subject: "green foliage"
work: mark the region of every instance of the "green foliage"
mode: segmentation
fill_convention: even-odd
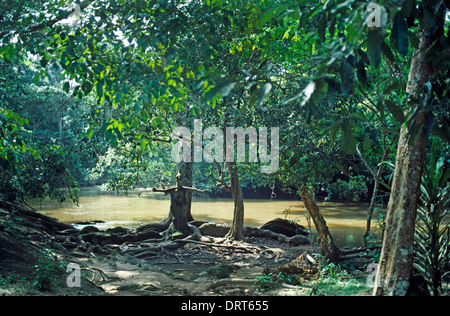
[[[342,264],[329,263],[320,257],[318,258],[319,268],[319,277],[317,280],[313,280],[308,284],[313,289],[310,295],[340,296],[368,295],[370,289],[366,284],[366,277],[354,277],[352,274],[353,269]]]
[[[58,146],[48,146],[41,149],[38,156],[34,156],[28,153],[21,155],[18,159],[13,168],[7,165],[0,165],[0,198],[9,201],[14,201],[23,202],[29,199],[42,199],[48,197],[62,202],[69,198],[75,202],[78,200],[78,185],[68,170],[67,154]]]
[[[124,144],[114,149],[109,149],[106,154],[99,157],[96,166],[89,170],[88,180],[98,183],[105,183],[106,190],[111,191],[127,191],[139,187],[148,187],[169,186],[173,183],[175,168],[176,164],[170,161],[170,147],[164,144],[154,145],[151,149],[134,146],[130,144]]]
[[[428,6],[419,10],[415,1],[405,1],[400,4],[382,3],[380,27],[367,27],[367,2],[354,0],[317,2],[261,1],[131,1],[119,0],[106,4],[101,0],[81,1],[79,26],[69,25],[65,19],[73,12],[65,9],[67,1],[24,1],[21,5],[11,0],[0,11],[4,31],[0,31],[0,55],[6,68],[0,74],[0,100],[4,95],[8,101],[0,104],[1,133],[0,156],[10,163],[26,151],[37,154],[41,147],[33,147],[24,136],[31,133],[41,141],[49,139],[67,149],[68,170],[78,182],[109,181],[109,188],[116,190],[150,182],[156,173],[173,167],[168,156],[165,167],[157,166],[146,156],[159,151],[149,147],[153,141],[170,142],[173,127],[199,116],[215,126],[279,126],[282,134],[280,173],[262,180],[250,167],[244,166],[243,184],[248,187],[277,181],[282,188],[295,190],[304,181],[316,188],[325,188],[341,172],[352,177],[348,184],[340,180],[333,188],[341,198],[354,201],[363,196],[367,185],[354,177],[369,173],[352,158],[358,143],[363,143],[364,157],[374,165],[380,164],[385,140],[393,140],[415,102],[406,96],[408,61],[418,44],[417,25],[434,26]],[[41,92],[32,100],[45,102],[22,108],[14,102],[22,87],[44,82],[47,87],[56,88],[50,98],[42,98]],[[60,124],[71,123],[62,129],[66,134],[59,141],[55,124],[40,125],[34,120],[46,112],[61,114]],[[436,85],[442,105],[448,98],[445,55],[435,63],[441,65]],[[448,112],[439,105],[433,132],[445,139],[448,129]],[[65,96],[84,101],[77,104],[81,110],[58,111],[56,100]],[[25,64],[34,64],[31,77],[14,80],[9,77]],[[435,49],[448,44],[448,31],[444,33]],[[99,157],[105,154],[91,178],[85,180]],[[157,180],[167,181],[166,173]],[[114,153],[108,152],[106,147],[114,147]],[[56,64],[59,72],[51,73]],[[202,173],[197,178],[206,181]]]
[[[364,176],[352,176],[349,181],[345,181],[340,179],[330,185],[331,189],[331,193],[335,194],[340,200],[357,202],[363,197],[367,195],[368,191],[367,184],[366,186],[367,181]]]
[[[428,168],[424,171],[421,188],[421,200],[422,204],[418,208],[415,242],[416,249],[415,256],[415,267],[427,282],[430,292],[435,296],[443,294],[442,282],[445,276],[450,273],[447,269],[449,264],[450,252],[450,227],[448,223],[448,216],[450,212],[448,205],[450,201],[450,170],[446,165],[445,158],[436,158],[437,150],[433,147]]]
[[[266,274],[264,273],[255,277],[254,282],[254,283],[258,288],[261,292],[267,291],[274,287],[275,283],[283,283],[293,285],[298,285],[299,283],[298,279],[296,277],[283,272],[279,272],[277,273],[272,273]]]
[[[64,264],[58,261],[57,259],[50,249],[45,249],[41,257],[37,261],[36,265],[34,267],[34,280],[32,286],[36,287],[42,291],[50,291],[55,281],[55,274],[64,268]]]

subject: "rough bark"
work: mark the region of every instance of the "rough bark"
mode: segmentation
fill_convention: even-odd
[[[193,225],[189,223],[187,215],[188,209],[188,201],[186,197],[186,192],[192,192],[207,193],[207,190],[199,190],[195,188],[187,187],[181,185],[182,177],[180,173],[177,174],[177,186],[165,189],[160,189],[154,188],[153,191],[156,192],[162,192],[170,194],[171,198],[170,213],[168,218],[172,217],[172,221],[166,233],[166,238],[168,235],[172,227],[185,235],[196,239],[200,239],[201,235],[199,229]]]
[[[313,220],[319,235],[320,241],[321,252],[327,261],[334,262],[338,261],[340,254],[340,250],[336,247],[334,243],[333,238],[319,209],[317,205],[306,186],[302,184],[301,193],[302,200],[311,216]]]
[[[226,236],[226,238],[230,238],[236,240],[244,240],[244,229],[243,225],[244,221],[244,204],[243,200],[242,189],[239,181],[237,165],[234,163],[229,162],[227,164],[229,171],[231,180],[230,181],[230,186],[231,192],[234,202],[234,206],[233,221],[232,226],[229,232]]]
[[[415,50],[411,63],[407,89],[416,101],[415,118],[408,117],[412,123],[408,126],[402,125],[398,146],[396,166],[388,208],[385,234],[373,294],[377,296],[406,296],[410,287],[413,269],[413,249],[416,212],[419,199],[421,179],[424,164],[427,136],[424,130],[426,118],[427,104],[426,96],[422,94],[424,84],[432,80],[433,73],[435,73],[432,63],[434,59],[429,50],[440,31],[439,28],[434,30],[422,31],[419,48]],[[442,1],[426,1],[428,5],[434,7],[442,5]],[[412,130],[418,130],[417,139],[412,141],[410,135]],[[437,25],[443,26],[443,17],[436,16]]]
[[[181,185],[185,187],[193,187],[192,177],[193,163],[191,162],[182,162],[178,164],[177,168],[177,172],[181,174]],[[194,219],[191,213],[192,197],[192,192],[190,191],[185,191],[185,195],[187,203],[187,210],[186,215],[188,222],[194,221]]]

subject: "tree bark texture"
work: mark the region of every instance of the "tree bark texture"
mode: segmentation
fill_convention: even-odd
[[[243,227],[244,219],[244,204],[242,190],[241,186],[239,181],[238,170],[236,163],[228,162],[227,164],[231,178],[230,183],[231,192],[234,202],[234,208],[233,221],[232,226],[229,232],[226,236],[226,238],[230,238],[236,240],[244,240],[244,231]]]
[[[418,200],[420,192],[420,186],[425,154],[425,142],[422,131],[415,145],[408,145],[408,130],[402,127],[398,149],[396,167],[388,209],[386,223],[386,228],[383,242],[383,246],[374,291],[374,295],[406,295],[412,274],[413,264],[413,251],[415,220]]]
[[[177,173],[181,173],[181,185],[185,187],[193,187],[192,176],[193,167],[193,163],[191,162],[182,162],[177,165]],[[192,193],[191,191],[187,191],[186,190],[185,195],[187,202],[187,211],[186,215],[188,222],[194,221],[194,219],[191,212],[192,200]]]
[[[420,187],[425,157],[427,136],[424,131],[427,112],[426,99],[423,84],[432,81],[435,70],[432,64],[436,57],[431,56],[430,49],[436,36],[440,32],[439,28],[433,30],[421,31],[421,38],[419,47],[415,51],[411,63],[408,81],[407,90],[415,100],[415,118],[407,117],[413,123],[407,124],[402,124],[398,146],[395,172],[388,207],[384,239],[373,294],[377,296],[406,296],[410,287],[413,268],[413,248],[416,213],[420,192]],[[441,5],[443,1],[424,1],[432,7]],[[419,131],[414,140],[410,140],[413,130]],[[437,26],[443,21],[442,17],[436,16]]]
[[[333,238],[319,209],[317,205],[306,186],[302,184],[301,193],[302,200],[305,205],[313,220],[319,235],[320,241],[321,253],[327,261],[334,262],[338,261],[340,254],[340,250],[336,247],[334,243]]]

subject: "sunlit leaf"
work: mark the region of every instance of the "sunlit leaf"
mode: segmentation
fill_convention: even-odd
[[[391,100],[385,100],[385,104],[388,110],[398,122],[403,123],[404,123],[405,119],[405,116],[402,109],[394,102]]]

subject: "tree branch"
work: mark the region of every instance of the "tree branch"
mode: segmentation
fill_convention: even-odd
[[[72,11],[60,9],[60,14],[53,19],[32,25],[24,29],[22,28],[5,30],[0,32],[0,40],[9,34],[27,34],[42,30],[48,27],[53,27],[57,23],[63,20],[68,18],[73,12]],[[89,0],[83,2],[79,4],[80,6],[80,11],[86,8],[94,1]]]

